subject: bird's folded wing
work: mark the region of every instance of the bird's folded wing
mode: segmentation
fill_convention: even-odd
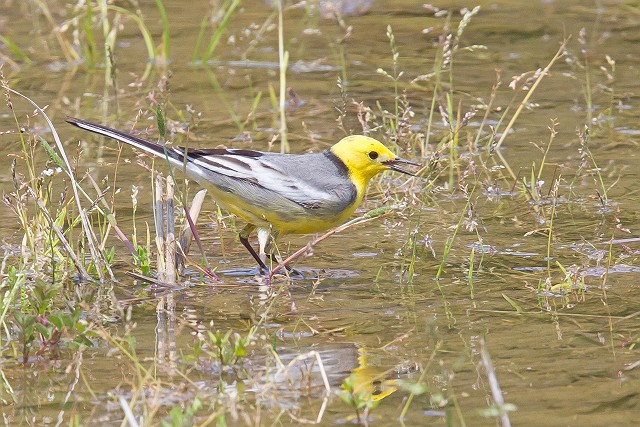
[[[340,195],[325,186],[322,175],[313,173],[316,166],[311,162],[300,161],[300,157],[272,155],[258,151],[226,149],[188,149],[187,153],[188,161],[214,175],[219,174],[226,177],[248,182],[263,189],[267,190],[307,208],[318,209],[329,205],[340,204]]]

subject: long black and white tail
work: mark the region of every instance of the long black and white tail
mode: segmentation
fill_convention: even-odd
[[[167,157],[174,165],[179,166],[183,164],[184,158],[182,150],[171,147],[167,147],[115,129],[95,123],[72,117],[67,117],[65,121],[79,128],[104,136],[109,137],[137,148],[146,152],[163,158]]]

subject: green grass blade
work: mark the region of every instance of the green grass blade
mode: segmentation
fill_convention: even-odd
[[[161,18],[163,31],[162,33],[163,47],[164,55],[165,59],[165,63],[169,61],[170,55],[170,37],[168,17],[162,0],[156,0],[156,4]]]
[[[218,45],[222,35],[226,29],[231,18],[235,10],[240,3],[240,0],[233,0],[225,12],[224,16],[210,40],[207,52],[203,58],[202,57],[202,62],[205,62],[212,58],[214,52]]]
[[[136,14],[124,8],[117,6],[113,5],[109,5],[108,8],[109,9],[122,14],[130,18],[135,21],[139,28],[140,32],[142,36],[150,59],[155,60],[156,56],[155,50],[150,32],[143,20]]]
[[[13,41],[1,35],[0,36],[0,41],[8,47],[17,58],[18,60],[23,62],[30,65],[32,61],[30,59]]]

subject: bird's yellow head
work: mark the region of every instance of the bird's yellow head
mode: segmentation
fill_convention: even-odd
[[[400,168],[398,164],[404,164],[417,165],[417,164],[398,157],[380,142],[375,139],[366,136],[358,135],[352,135],[344,138],[333,146],[330,151],[344,163],[349,171],[351,179],[357,184],[366,185],[371,178],[382,171],[389,170],[393,170],[411,175],[413,174]]]

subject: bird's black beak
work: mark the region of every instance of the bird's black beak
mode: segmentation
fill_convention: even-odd
[[[398,157],[382,162],[386,166],[391,170],[406,174],[412,176],[416,176],[415,174],[406,170],[401,167],[401,165],[421,166],[420,164]]]

